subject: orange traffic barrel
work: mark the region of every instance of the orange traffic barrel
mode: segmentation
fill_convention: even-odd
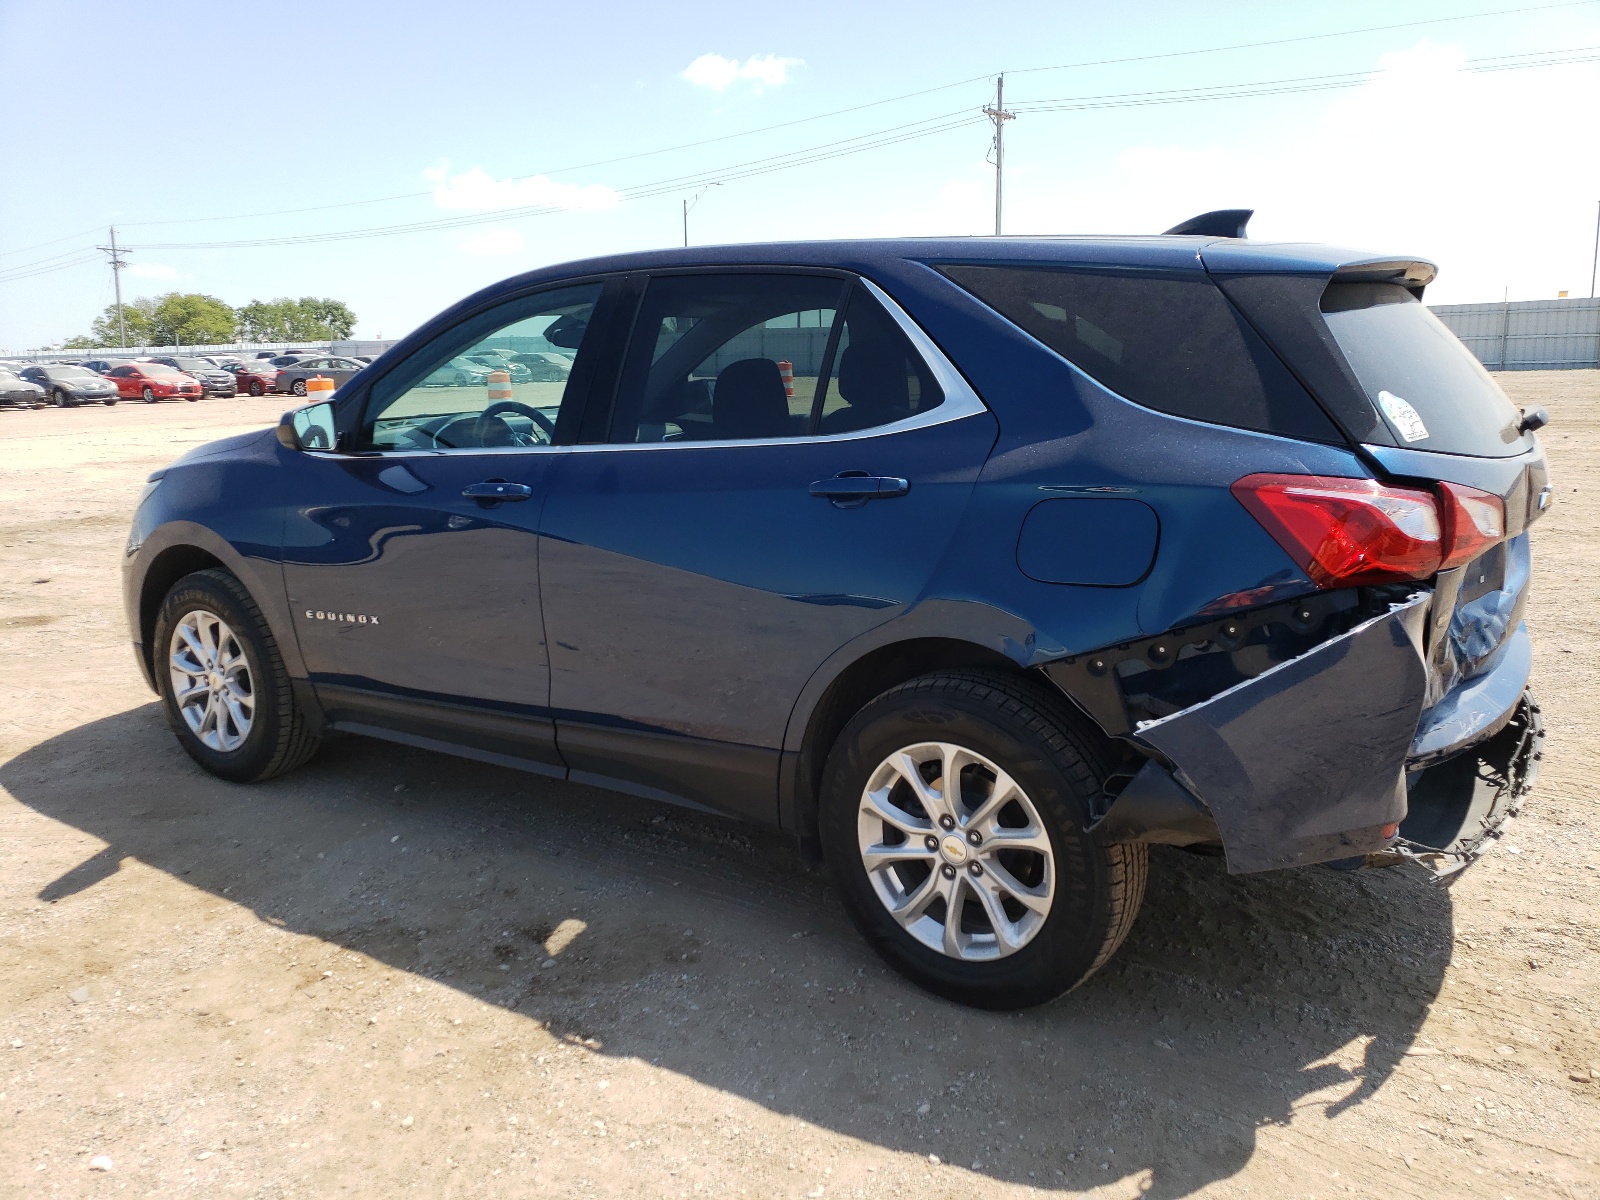
[[[792,400],[795,394],[792,362],[785,360],[779,360],[776,365],[778,366],[787,398]]]
[[[331,398],[336,388],[334,380],[318,375],[307,378],[305,385],[307,397],[315,401],[325,401]]]
[[[491,371],[488,376],[488,399],[491,403],[511,400],[513,396],[509,371]]]

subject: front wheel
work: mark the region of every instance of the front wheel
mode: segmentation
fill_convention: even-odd
[[[153,390],[154,389],[147,385],[141,389],[141,399],[147,404],[152,404],[156,402],[157,398]]]
[[[257,782],[291,770],[307,761],[320,745],[294,698],[278,648],[257,605],[237,578],[223,569],[210,569],[185,576],[168,593],[157,616],[150,650],[168,722],[186,753],[210,773],[234,782]]]
[[[102,403],[108,407],[116,405],[118,401],[119,397],[110,397],[103,399]]]
[[[1004,675],[962,671],[926,676],[895,687],[868,704],[843,730],[826,764],[819,816],[824,855],[846,909],[874,949],[894,968],[932,992],[956,1001],[989,1009],[1018,1009],[1045,1002],[1078,985],[1108,960],[1126,937],[1143,897],[1147,866],[1146,846],[1100,843],[1085,831],[1106,773],[1089,748],[1069,733],[1074,718],[1056,698]]]
[[[63,390],[59,389],[55,389],[52,393],[53,404],[61,409],[70,406],[71,402],[67,393]]]
[[[258,398],[264,395],[264,385],[259,381],[252,381],[249,386],[249,396]]]

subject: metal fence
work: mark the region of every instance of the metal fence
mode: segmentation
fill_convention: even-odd
[[[1432,306],[1432,310],[1489,370],[1574,369],[1600,367],[1600,299],[1591,298]]]
[[[21,362],[56,362],[64,359],[83,360],[115,360],[142,357],[231,355],[235,357],[252,358],[264,350],[279,354],[296,351],[347,356],[359,355],[375,357],[395,344],[396,339],[382,340],[351,340],[254,343],[249,342],[191,346],[174,346],[104,347],[92,349],[56,350],[39,350],[0,355],[2,359]]]

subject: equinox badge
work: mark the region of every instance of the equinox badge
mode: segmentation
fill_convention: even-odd
[[[379,618],[374,615],[345,613],[330,611],[306,609],[305,616],[307,620],[323,620],[341,622],[349,624],[365,624],[375,626],[379,624]]]

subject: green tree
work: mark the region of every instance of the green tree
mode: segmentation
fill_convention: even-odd
[[[233,309],[218,298],[202,294],[185,294],[173,292],[157,298],[150,320],[150,345],[200,345],[232,342],[235,336],[236,316]]]
[[[354,329],[357,318],[345,303],[333,299],[308,297],[297,299],[282,297],[269,301],[253,301],[238,310],[239,331],[245,340],[266,342],[279,341],[336,340],[349,338]]]
[[[126,329],[126,344],[130,346],[150,345],[151,319],[156,307],[155,300],[145,297],[123,304],[123,325]],[[107,306],[103,313],[92,322],[90,335],[91,347],[115,347],[123,344],[120,333],[116,305]]]
[[[80,335],[65,340],[62,344],[62,349],[75,350],[97,348],[100,344],[96,339],[86,335]]]

